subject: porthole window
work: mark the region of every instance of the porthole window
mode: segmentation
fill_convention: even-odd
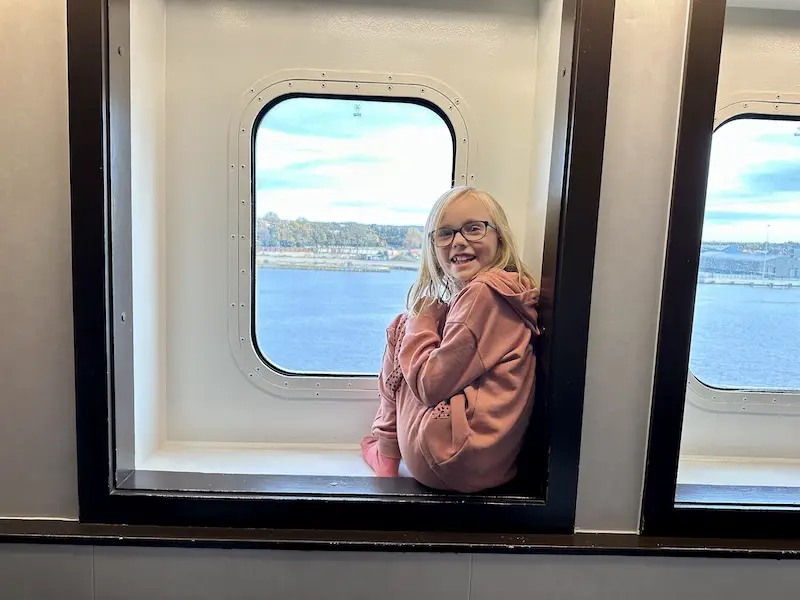
[[[800,354],[800,252],[800,121],[791,118],[775,119],[751,115],[731,120],[718,127],[713,139],[692,334],[690,370],[702,383],[713,388],[750,390],[800,390],[800,368],[796,359]],[[746,359],[742,351],[746,341]]]
[[[279,371],[300,374],[377,374],[385,342],[385,327],[404,307],[403,300],[416,275],[420,258],[424,220],[436,198],[453,184],[455,138],[448,120],[432,106],[417,102],[381,98],[297,96],[277,99],[262,114],[254,129],[253,339],[260,356]]]

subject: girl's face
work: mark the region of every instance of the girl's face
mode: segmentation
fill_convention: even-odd
[[[493,262],[497,254],[499,239],[488,210],[481,201],[470,194],[466,194],[449,204],[443,213],[438,227],[433,234],[437,259],[442,270],[461,286],[465,285],[482,270],[489,267]],[[479,240],[468,240],[463,234],[473,238],[485,228],[485,235]],[[445,242],[451,233],[448,229],[456,231],[451,241],[445,246],[438,245]],[[484,226],[483,222],[489,222],[491,226]]]

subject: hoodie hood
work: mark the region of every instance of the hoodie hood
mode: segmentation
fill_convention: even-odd
[[[529,284],[521,281],[518,273],[506,271],[499,269],[493,269],[479,273],[470,283],[481,282],[485,284],[508,303],[526,324],[529,329],[537,336],[540,332],[538,326],[538,303],[540,292],[539,287],[533,287]]]

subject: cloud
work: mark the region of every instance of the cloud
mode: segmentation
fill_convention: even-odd
[[[256,212],[261,215],[271,210],[286,219],[306,218],[312,220],[412,225],[423,224],[433,201],[452,184],[453,146],[452,134],[439,116],[428,109],[417,105],[370,101],[361,101],[362,117],[353,118],[352,114],[327,110],[326,102],[342,102],[316,98],[313,104],[306,103],[303,126],[298,126],[295,113],[285,122],[273,117],[272,126],[259,128],[256,138]],[[339,134],[346,129],[350,132],[347,136]]]
[[[800,163],[793,161],[782,161],[780,162],[768,163],[757,168],[742,174],[741,179],[744,188],[754,196],[765,196],[782,192],[793,192],[800,196]]]
[[[444,125],[442,118],[432,110],[424,106],[410,102],[365,100],[357,98],[349,99],[294,97],[275,104],[264,116],[258,128],[281,133],[316,136],[323,132],[326,138],[343,139],[356,139],[396,125],[400,123],[425,127],[435,127]]]
[[[324,172],[326,167],[335,167],[352,168],[353,165],[362,165],[377,164],[381,162],[377,157],[364,155],[355,155],[338,157],[317,159],[302,161],[286,165],[280,168],[268,168],[257,166],[256,173],[256,184],[258,190],[282,190],[303,188],[320,190],[335,187],[338,182],[336,178]]]
[[[777,145],[786,146],[792,146],[800,148],[800,124],[796,121],[775,121],[782,124],[778,127],[765,133],[755,134],[752,138],[758,143],[775,146]]]
[[[289,190],[298,188],[298,173],[291,173],[276,171],[264,171],[257,178],[257,190],[260,192],[265,192],[273,190]],[[310,172],[301,175],[304,189],[321,190],[329,188],[332,183],[332,179],[320,174]]]
[[[706,219],[716,223],[725,224],[748,223],[746,222],[770,223],[783,220],[800,221],[800,216],[790,215],[779,213],[769,213],[755,212],[751,213],[743,212],[717,211],[707,211],[706,215]]]
[[[703,238],[731,241],[765,241],[768,231],[772,241],[800,241],[800,137],[796,136],[797,123],[792,121],[744,118],[732,121],[720,127],[714,135],[710,166]]]
[[[374,209],[385,209],[385,202],[351,201],[333,201],[331,206],[349,209],[350,208],[356,208],[363,209],[367,208]],[[410,214],[419,216],[422,215],[423,219],[427,216],[427,209],[423,210],[416,206],[405,206],[400,205],[391,207],[393,212],[399,214]]]
[[[779,243],[798,240],[797,232],[800,227],[800,219],[778,221],[765,221],[755,220],[739,222],[705,222],[703,230],[703,241],[734,242],[766,242],[768,238],[771,243]]]
[[[796,202],[800,191],[800,162],[780,160],[774,162],[758,163],[737,174],[736,179],[737,187],[729,187],[715,196],[722,200],[729,198],[749,198],[753,202],[757,202],[783,192],[792,192],[793,196],[788,201]]]

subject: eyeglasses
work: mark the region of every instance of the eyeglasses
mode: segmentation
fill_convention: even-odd
[[[431,234],[434,242],[437,247],[445,247],[450,245],[453,241],[456,233],[461,233],[464,238],[468,241],[477,241],[485,237],[489,227],[496,229],[496,226],[487,221],[477,221],[464,224],[460,229],[444,228],[440,228]]]

